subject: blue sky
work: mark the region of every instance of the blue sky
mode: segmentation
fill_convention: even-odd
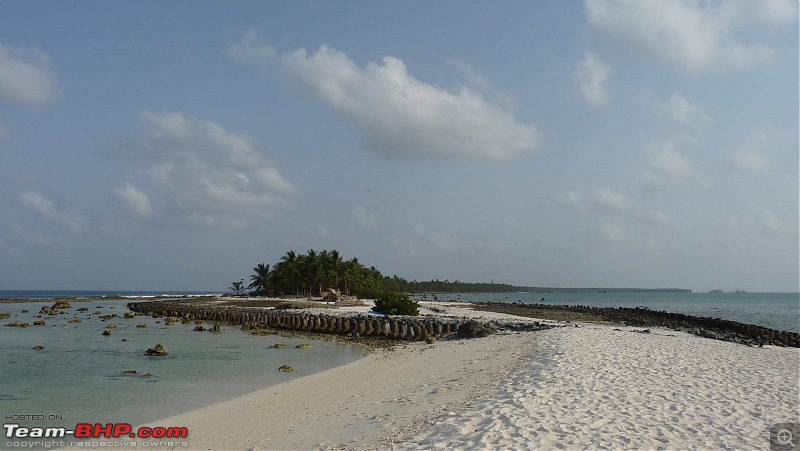
[[[193,2],[5,1],[0,4],[0,289],[224,290],[232,281],[248,277],[257,262],[274,263],[288,250],[338,249],[343,256],[406,278],[503,282],[522,285],[590,287],[679,287],[699,290],[798,291],[798,9],[796,1],[587,0],[583,2],[373,2]]]

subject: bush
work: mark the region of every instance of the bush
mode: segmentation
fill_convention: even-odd
[[[419,315],[419,306],[417,301],[411,300],[407,295],[394,292],[382,292],[375,296],[376,301],[373,310],[377,312],[389,315],[406,315],[415,316]]]

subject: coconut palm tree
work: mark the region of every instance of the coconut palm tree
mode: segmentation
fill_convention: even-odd
[[[252,269],[256,273],[250,276],[251,282],[247,287],[259,294],[264,294],[268,293],[269,286],[271,283],[271,276],[270,265],[261,263]]]

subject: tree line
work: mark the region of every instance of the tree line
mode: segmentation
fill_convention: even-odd
[[[288,251],[278,262],[272,265],[261,263],[254,267],[249,284],[245,287],[244,280],[233,282],[229,289],[241,295],[247,288],[250,295],[267,296],[281,296],[285,295],[304,296],[320,296],[331,287],[342,293],[362,297],[371,297],[380,292],[414,293],[427,292],[507,292],[516,291],[514,286],[497,283],[471,283],[445,280],[417,281],[410,281],[398,276],[385,276],[374,266],[366,267],[354,257],[345,261],[337,250],[330,251],[326,250],[318,251],[311,249],[304,254],[299,254],[293,250]]]

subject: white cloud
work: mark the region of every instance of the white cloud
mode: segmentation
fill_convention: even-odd
[[[585,196],[575,192],[571,192],[567,195],[557,195],[556,198],[559,204],[573,208],[582,213],[592,216],[612,214],[614,216],[632,218],[644,223],[654,225],[662,225],[671,221],[668,215],[660,211],[643,208],[640,204],[629,200],[622,194],[607,187],[603,187],[595,190],[591,195]]]
[[[627,211],[631,208],[631,204],[625,199],[624,195],[613,191],[609,188],[601,188],[595,191],[595,201],[599,206],[618,212],[623,212]]]
[[[282,177],[280,173],[249,137],[229,132],[217,123],[184,116],[179,113],[156,113],[145,111],[141,115],[150,129],[148,134],[126,150],[142,167],[154,183],[150,188],[160,190],[168,212],[191,224],[203,226],[241,226],[254,217],[266,215],[287,202],[287,197],[297,193],[297,189]],[[141,213],[148,211],[144,199],[128,189],[129,203],[132,197]]]
[[[436,249],[443,251],[450,252],[456,251],[459,247],[458,243],[450,236],[441,232],[432,231],[417,223],[414,227],[415,233]]]
[[[589,104],[596,107],[604,106],[609,101],[611,96],[605,85],[612,72],[610,67],[602,61],[595,57],[593,53],[587,51],[584,55],[583,59],[578,62],[574,76],[584,97]]]
[[[682,154],[673,141],[649,144],[644,151],[643,156],[649,167],[642,172],[643,177],[650,186],[657,188],[673,188],[698,183],[703,186],[707,185],[705,177],[697,171],[686,157]]]
[[[420,81],[409,75],[405,64],[397,58],[385,57],[381,63],[369,63],[363,68],[359,67],[342,52],[325,46],[309,57],[304,49],[283,56],[283,65],[287,73],[308,86],[337,114],[355,126],[367,148],[390,156],[459,158],[472,157],[503,160],[534,149],[537,145],[540,134],[536,126],[518,123],[509,111],[487,101],[480,95],[466,88],[454,93]]]
[[[681,94],[674,93],[667,102],[657,104],[657,109],[674,120],[685,123],[694,122],[707,122],[709,118],[704,111],[697,106],[691,103]]]
[[[151,215],[152,211],[152,206],[147,195],[137,188],[128,183],[127,182],[124,188],[119,188],[114,191],[116,196],[137,214],[142,217],[147,217]]]
[[[0,44],[0,99],[14,103],[30,106],[39,106],[50,102],[60,96],[60,90],[57,78],[50,68],[51,60],[46,53],[38,49],[9,48]]]
[[[84,229],[85,222],[81,216],[71,211],[63,209],[57,208],[52,201],[44,197],[39,193],[30,191],[21,195],[21,202],[23,206],[37,213],[44,218],[60,225],[66,228],[72,232],[79,232]]]
[[[640,47],[646,52],[691,69],[701,69],[748,66],[769,59],[773,51],[768,47],[756,44],[746,44],[739,41],[735,35],[735,30],[747,24],[762,23],[767,25],[784,24],[793,21],[792,16],[797,17],[796,7],[788,1],[755,2],[749,1],[701,2],[692,0],[585,0],[585,11],[588,21],[597,28]]]
[[[374,229],[379,227],[382,225],[382,221],[375,215],[367,212],[366,208],[362,205],[356,205],[353,209],[353,214],[356,219],[357,223],[361,226],[368,229]]]
[[[779,235],[794,236],[798,234],[798,224],[790,220],[785,220],[780,218],[771,210],[763,211],[762,218],[763,222],[767,229],[773,233]]]
[[[764,134],[753,136],[747,139],[740,148],[735,151],[732,155],[732,159],[735,166],[746,171],[757,172],[764,172],[769,169],[770,163],[764,153],[764,149],[766,146],[767,138]]]
[[[276,58],[277,54],[276,50],[265,41],[260,38],[259,33],[257,29],[253,29],[244,34],[240,43],[234,44],[230,44],[228,48],[228,55],[232,58],[240,62],[247,63],[265,63],[270,62]]]

